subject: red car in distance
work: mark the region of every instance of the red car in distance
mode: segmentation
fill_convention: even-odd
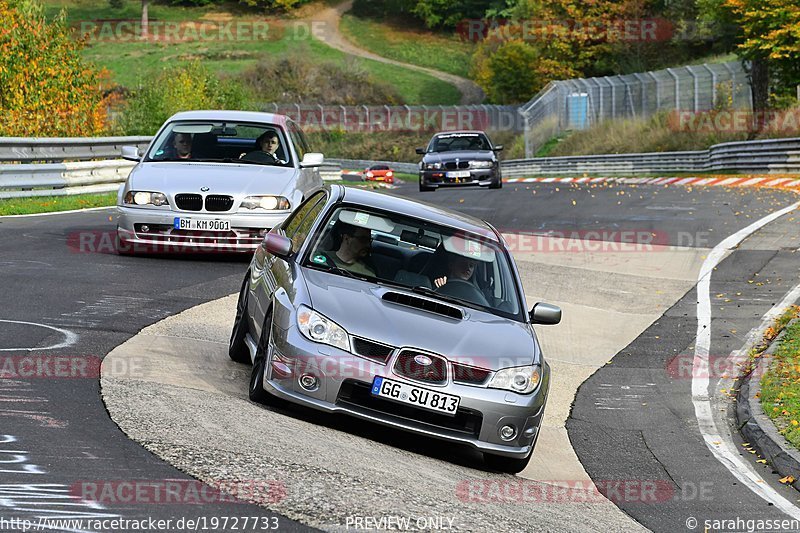
[[[380,181],[388,183],[394,183],[394,172],[388,165],[373,165],[365,170],[362,174],[362,181]]]

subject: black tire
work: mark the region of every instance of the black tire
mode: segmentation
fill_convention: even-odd
[[[263,379],[265,371],[266,361],[266,357],[257,357],[254,363],[251,374],[249,389],[249,399],[257,403],[267,403],[271,397],[263,388]]]
[[[524,470],[527,466],[532,455],[532,451],[526,458],[520,459],[484,453],[484,461],[487,466],[493,470],[504,473],[512,474],[516,474]]]
[[[419,187],[419,191],[422,192],[431,192],[436,190],[436,188],[432,187],[424,186],[420,181]]]
[[[267,350],[269,343],[271,333],[272,319],[272,314],[270,310],[266,317],[259,341],[255,359],[252,370],[251,375],[248,394],[251,401],[266,404],[277,404],[279,400],[266,391],[263,386],[263,380],[266,369],[267,357]]]
[[[250,352],[245,341],[246,336],[249,332],[248,323],[246,318],[249,278],[249,271],[245,277],[237,302],[236,318],[235,319],[229,344],[229,357],[235,362],[247,364],[251,362]]]
[[[489,189],[501,189],[503,184],[502,179],[503,178],[499,178],[494,182],[493,182],[489,185]]]

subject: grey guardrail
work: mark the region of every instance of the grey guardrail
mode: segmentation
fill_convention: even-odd
[[[789,138],[752,141],[733,142],[714,145],[707,150],[695,151],[553,157],[504,161],[502,167],[504,177],[520,177],[547,174],[577,175],[584,174],[655,174],[671,172],[711,172],[726,171],[762,173],[800,173],[800,138]]]
[[[113,137],[107,138],[44,139],[0,138],[0,160],[19,162],[23,164],[0,164],[0,198],[31,196],[47,196],[112,191],[127,177],[133,163],[117,159],[122,145],[136,145],[143,149],[150,141],[150,137]],[[732,171],[746,173],[800,173],[800,138],[722,143],[700,151],[553,157],[503,161],[502,168],[504,177],[510,178],[543,175],[610,175],[659,174],[677,172],[713,172]],[[356,160],[328,158],[320,171],[326,179],[331,180],[341,176],[341,170],[362,170],[377,164],[387,164],[398,172],[416,174],[419,168],[417,162],[396,162],[377,160]],[[29,161],[69,161],[58,163],[29,164]]]
[[[143,151],[149,144],[153,137],[138,136],[136,137],[76,138],[18,138],[0,137],[0,161],[7,162],[29,162],[40,161],[51,162],[74,161],[86,161],[96,159],[104,159],[119,158],[123,145],[136,145]]]
[[[127,160],[111,160],[46,164],[36,164],[0,165],[0,198],[10,198],[44,196],[60,196],[80,194],[112,192],[118,190],[120,185],[127,177],[135,163]]]

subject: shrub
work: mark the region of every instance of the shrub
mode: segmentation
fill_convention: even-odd
[[[246,93],[239,83],[230,79],[222,81],[203,67],[198,61],[187,65],[164,70],[152,83],[134,92],[127,102],[115,127],[118,133],[128,135],[152,135],[173,114],[180,111],[204,109],[241,109],[247,105]]]
[[[330,62],[322,63],[313,61],[311,55],[301,50],[283,57],[272,57],[263,60],[253,67],[243,72],[241,78],[244,84],[256,97],[262,103],[303,103],[349,105],[394,105],[403,103],[402,96],[389,84],[375,79],[365,70],[359,67],[356,62],[349,60],[342,65]]]
[[[0,136],[90,136],[102,134],[107,128],[107,110],[111,100],[105,94],[103,86],[108,74],[81,59],[80,52],[84,43],[72,40],[63,14],[53,21],[47,21],[39,4],[29,0],[0,0],[0,73],[0,114],[4,118],[0,123]]]

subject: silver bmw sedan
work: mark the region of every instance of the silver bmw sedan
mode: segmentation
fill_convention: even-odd
[[[117,238],[118,251],[123,254],[162,252],[172,253],[193,252],[253,252],[270,229],[280,225],[301,202],[323,185],[318,168],[323,162],[322,154],[311,152],[302,129],[288,117],[265,113],[233,111],[192,111],[175,114],[163,125],[143,156],[136,147],[123,147],[123,157],[137,162],[119,193],[117,202],[118,216]]]

